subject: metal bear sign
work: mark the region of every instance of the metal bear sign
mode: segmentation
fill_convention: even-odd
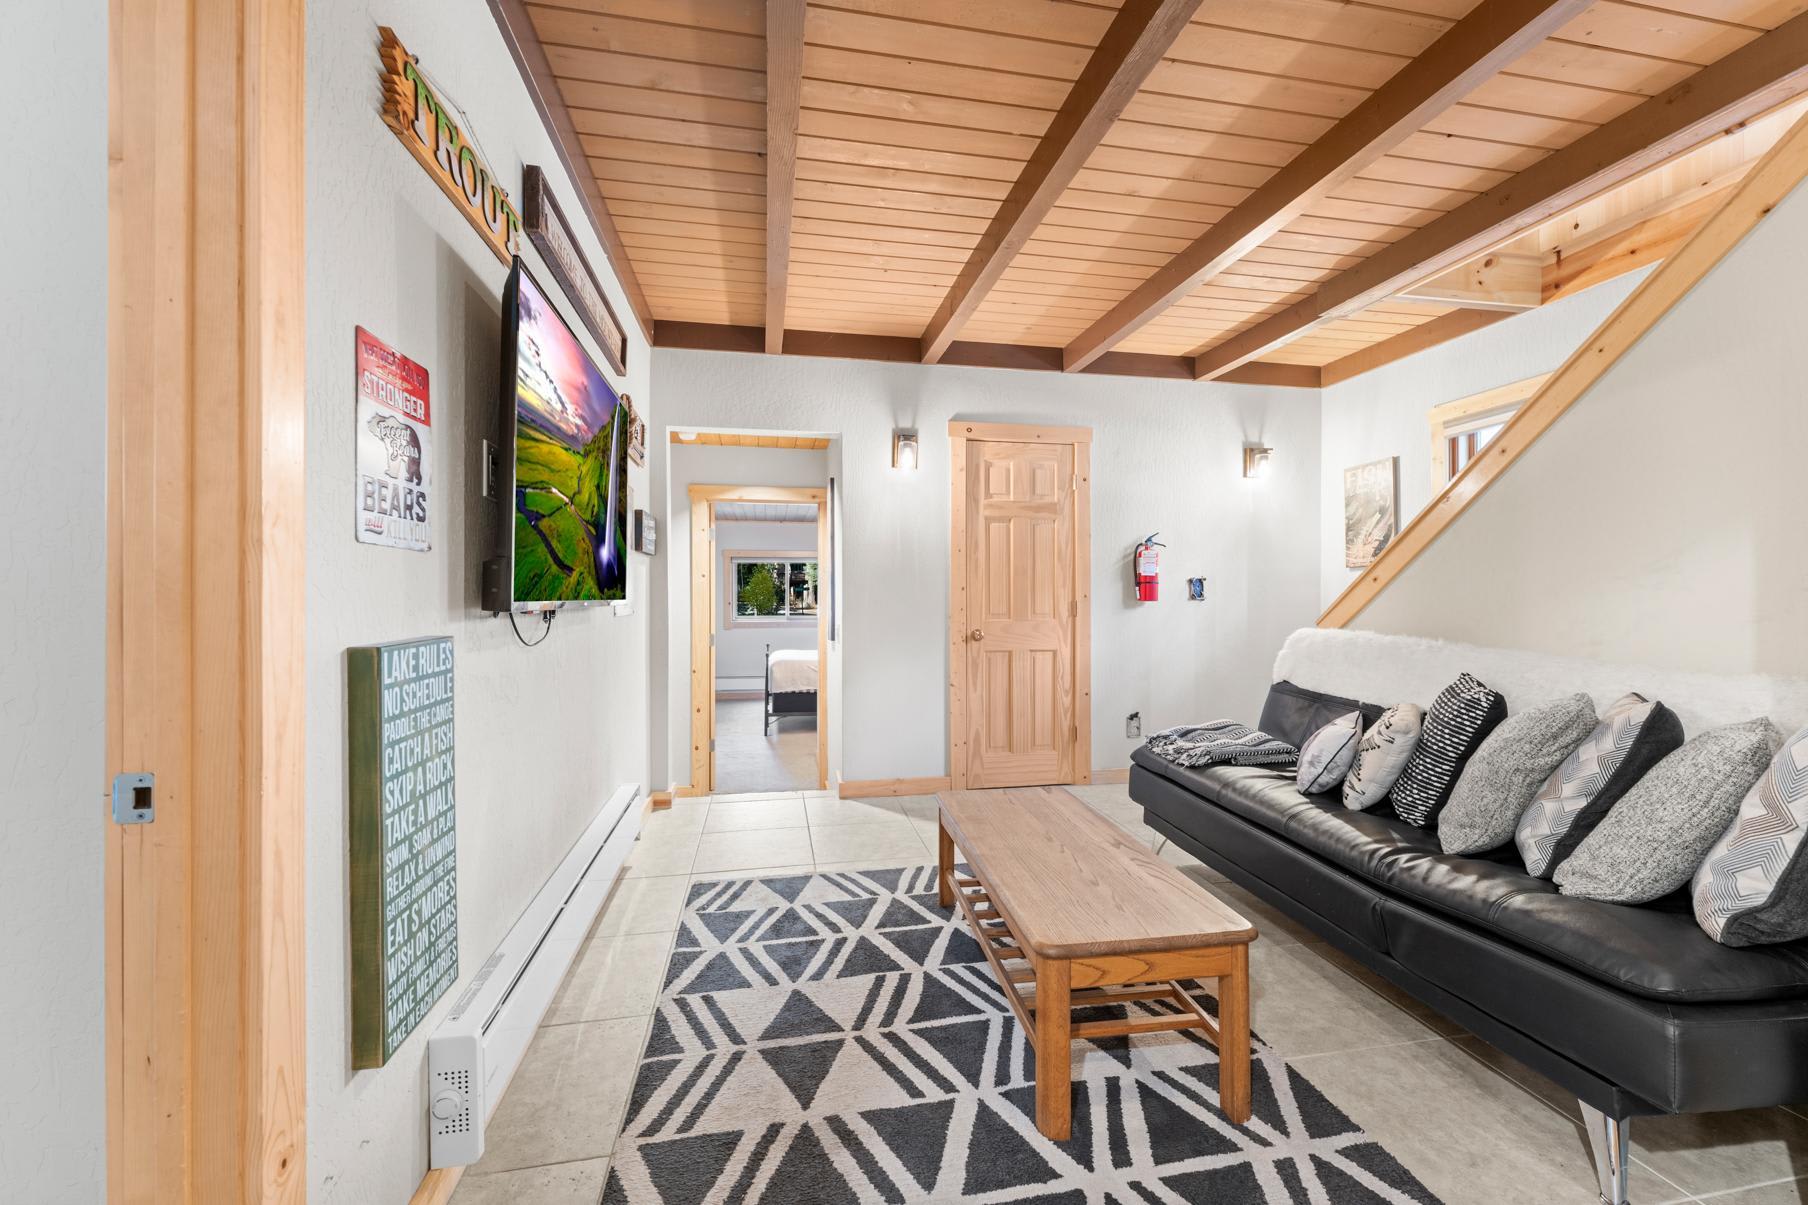
[[[359,542],[420,551],[431,549],[431,499],[432,483],[429,385],[427,371],[359,326],[356,330],[357,458],[356,527]]]

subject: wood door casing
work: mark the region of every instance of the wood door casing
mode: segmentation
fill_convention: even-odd
[[[691,504],[691,643],[690,662],[691,732],[690,783],[672,785],[674,795],[708,795],[715,791],[715,712],[716,650],[710,638],[718,630],[721,601],[715,580],[714,507],[719,501],[809,503],[817,505],[817,559],[824,581],[837,570],[828,541],[828,490],[821,487],[747,486],[694,484],[687,489]],[[828,790],[831,773],[828,746],[830,687],[827,674],[829,615],[826,607],[818,607],[817,790]]]
[[[1082,742],[1081,710],[1090,703],[1080,673],[1086,632],[1081,607],[1086,568],[1081,482],[1084,441],[1037,437],[1037,429],[1024,429],[1021,441],[1009,427],[972,438],[972,428],[956,425],[955,534],[951,623],[951,776],[956,786],[969,788],[1040,785],[1086,781],[1090,767],[1089,739]]]

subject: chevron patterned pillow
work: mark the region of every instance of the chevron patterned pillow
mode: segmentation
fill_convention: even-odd
[[[1390,798],[1399,818],[1419,827],[1433,826],[1465,767],[1481,743],[1507,715],[1504,697],[1466,672],[1441,692],[1427,713],[1418,746],[1393,787]]]
[[[1519,820],[1514,838],[1528,872],[1548,880],[1632,785],[1684,742],[1684,731],[1676,715],[1663,705],[1631,692],[1609,706],[1589,736],[1553,772]]]
[[[1742,801],[1738,817],[1716,843],[1694,876],[1692,890],[1695,915],[1706,933],[1725,946],[1744,946],[1775,943],[1808,937],[1808,805],[1808,728],[1787,740],[1759,782]]]
[[[1632,786],[1570,858],[1561,864],[1553,878],[1563,895],[1620,904],[1644,904],[1687,887],[1715,843],[1738,816],[1743,798],[1763,777],[1785,737],[1767,717],[1712,729],[1688,740]]]

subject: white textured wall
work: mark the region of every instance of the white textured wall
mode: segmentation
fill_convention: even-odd
[[[949,495],[947,423],[954,419],[1093,427],[1093,765],[1121,768],[1136,743],[1123,737],[1125,714],[1140,709],[1147,730],[1183,721],[1256,713],[1283,637],[1317,615],[1319,410],[1317,391],[1096,376],[661,349],[654,354],[662,424],[829,431],[840,435],[845,603],[841,776],[850,780],[943,775],[947,772],[946,709]],[[666,671],[679,694],[688,657],[682,622],[683,568],[675,556],[658,576],[654,606],[670,610],[672,637]],[[1156,530],[1166,543],[1161,603],[1130,602],[1128,556],[1134,542]],[[911,475],[889,468],[891,431],[898,426],[919,428],[924,467]],[[1240,476],[1244,441],[1268,443],[1278,449],[1271,478],[1254,483]],[[1208,602],[1185,601],[1184,578],[1208,576]]]
[[[1804,405],[1801,267],[1808,259],[1808,190],[1798,188],[1601,379],[1355,621],[1358,627],[1694,671],[1808,676],[1808,559],[1804,555],[1803,519],[1808,513],[1808,405]]]
[[[1429,413],[1436,406],[1556,369],[1645,275],[1641,272],[1627,275],[1327,388],[1322,393],[1323,416],[1320,529],[1321,534],[1320,601],[1327,606],[1359,572],[1344,566],[1343,472],[1347,468],[1391,456],[1400,456],[1400,523],[1402,528],[1433,499]]]
[[[651,644],[655,651],[651,696],[651,751],[653,780],[662,786],[689,783],[690,649],[689,573],[690,569],[690,486],[694,484],[826,487],[832,450],[784,449],[670,443],[667,424],[686,426],[745,426],[741,423],[673,422],[662,408],[659,426],[649,431],[649,461],[653,482],[651,496],[665,507],[657,516],[661,533],[649,599]],[[840,712],[838,697],[830,693],[831,750]],[[655,352],[655,377],[660,359],[668,352]],[[662,382],[658,387],[662,398],[671,396]]]
[[[765,650],[769,643],[773,649],[816,649],[818,645],[818,623],[814,617],[788,622],[724,626],[717,634],[717,688],[757,690],[763,687]],[[718,625],[722,624],[733,599],[732,578],[722,570],[721,559],[724,553],[739,551],[780,551],[815,555],[817,531],[814,521],[805,523],[735,522],[717,523],[717,584],[721,593],[723,610],[718,612]]]
[[[478,573],[500,505],[475,496],[480,438],[492,432],[498,410],[500,299],[507,271],[383,123],[376,47],[378,22],[390,25],[470,120],[484,152],[518,198],[523,163],[539,163],[574,221],[579,208],[486,5],[415,0],[321,0],[308,6],[308,594],[307,661],[309,1172],[313,1205],[403,1205],[427,1170],[424,1043],[457,986],[382,1070],[352,1072],[349,1063],[344,649],[350,646],[428,635],[451,635],[456,649],[457,806],[461,983],[469,979],[616,785],[647,779],[647,559],[630,557],[631,617],[591,608],[563,613],[542,648],[521,648],[506,621],[479,611]],[[361,324],[428,368],[431,382],[437,515],[430,554],[357,544],[353,526],[354,454],[353,329]],[[629,333],[628,378],[611,381],[650,414],[648,350],[595,242],[578,230]],[[557,288],[523,239],[524,252],[549,290]],[[630,484],[644,505],[645,474],[631,469]]]
[[[0,51],[0,112],[7,114],[6,157],[20,173],[22,202],[13,220],[0,224],[0,258],[8,279],[0,288],[0,395],[8,419],[0,450],[0,794],[6,805],[0,858],[0,1018],[6,1018],[8,1061],[0,1091],[0,1199],[49,1205],[101,1201],[105,1178],[103,922],[107,210],[107,7],[96,0],[79,3],[9,6]]]

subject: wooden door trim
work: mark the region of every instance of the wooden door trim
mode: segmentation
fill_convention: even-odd
[[[978,423],[954,421],[949,424],[950,437],[977,441],[1027,443],[1064,443],[1089,446],[1093,434],[1091,428],[1079,427],[1023,425],[993,423]]]
[[[673,786],[673,795],[704,795],[715,791],[715,758],[710,745],[715,736],[714,655],[708,641],[714,627],[715,587],[714,554],[709,537],[715,503],[723,501],[760,502],[809,502],[817,504],[817,559],[821,575],[833,572],[832,551],[827,545],[827,487],[797,487],[695,484],[689,487],[691,567],[690,576],[691,641],[690,646],[690,783],[685,787]],[[829,608],[818,605],[817,755],[819,791],[828,788],[828,734],[830,689],[827,675]]]
[[[306,32],[303,0],[259,0],[236,6],[190,0],[115,0],[109,31],[108,547],[106,773],[153,772],[156,819],[141,825],[104,825],[106,1172],[109,1200],[300,1202],[306,1198],[305,845],[305,238],[304,137]]]
[[[948,646],[949,789],[968,789],[965,732],[965,645],[963,637],[968,628],[965,574],[966,544],[966,463],[968,442],[1071,444],[1075,453],[1073,593],[1076,610],[1073,634],[1073,677],[1076,738],[1073,754],[1073,784],[1091,783],[1092,748],[1090,636],[1091,628],[1090,428],[951,421],[949,425],[951,502]]]

